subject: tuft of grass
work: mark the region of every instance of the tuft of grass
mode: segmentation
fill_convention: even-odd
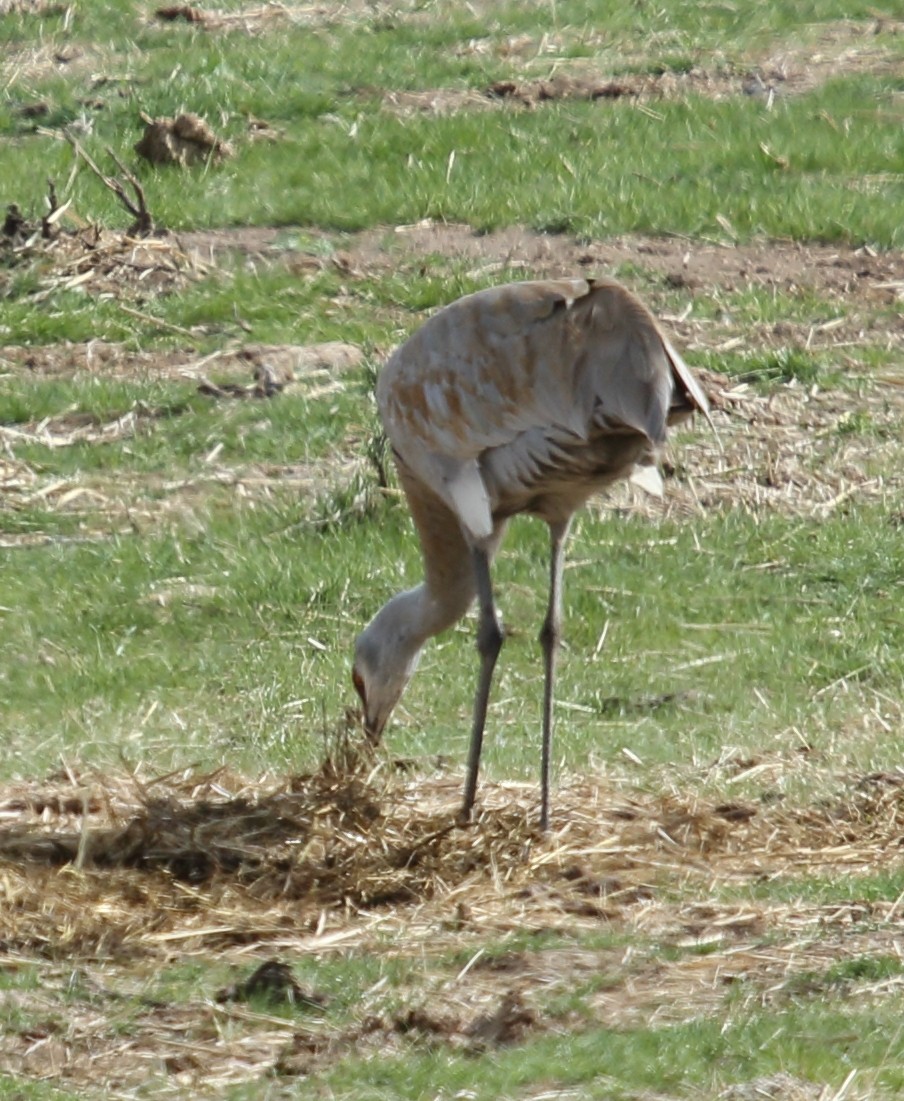
[[[718,1089],[782,1071],[806,1082],[840,1088],[853,1065],[860,1068],[860,1083],[876,1091],[874,1097],[891,1097],[904,1086],[901,1028],[891,1007],[862,1014],[842,1006],[812,1007],[777,1013],[741,1011],[724,1020],[705,1019],[666,1028],[607,1030],[597,1028],[549,1036],[478,1058],[438,1051],[368,1062],[369,1094],[375,1098],[413,1098],[428,1095],[442,1083],[448,1090],[467,1091],[476,1099],[513,1098],[538,1080],[551,1090],[578,1090],[586,1099],[627,1098],[649,1089],[705,1096],[717,1095]],[[365,1068],[351,1059],[324,1077],[334,1097],[350,1098]],[[236,1099],[253,1096],[242,1087],[233,1094]]]
[[[841,880],[806,876],[785,879],[767,884],[749,884],[740,893],[740,897],[753,900],[769,900],[776,903],[804,904],[827,904],[833,902],[841,904],[868,905],[877,901],[896,900],[904,890],[904,872],[897,870],[882,870],[850,875]],[[725,897],[739,897],[733,892],[728,892]]]
[[[862,983],[866,984],[877,983],[899,976],[904,972],[904,962],[896,956],[875,956],[870,955],[856,957],[849,960],[839,962],[828,969],[825,976],[826,982],[832,985],[845,986]]]
[[[744,359],[735,368],[741,381],[771,383],[786,383],[795,382],[805,384],[812,384],[819,380],[822,372],[820,357],[813,355],[802,349],[785,347]]]

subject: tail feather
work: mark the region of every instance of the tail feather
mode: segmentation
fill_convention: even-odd
[[[709,403],[705,393],[686,364],[668,340],[663,335],[662,340],[673,371],[679,402],[673,407],[678,414],[700,412],[704,417],[712,430],[715,431],[715,426],[712,420]]]

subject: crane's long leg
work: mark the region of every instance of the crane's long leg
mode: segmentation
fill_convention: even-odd
[[[474,804],[487,710],[495,665],[503,642],[503,632],[496,609],[490,572],[490,550],[474,547],[472,551],[473,564],[479,608],[479,621],[477,639],[477,648],[480,655],[480,670],[474,704],[473,721],[464,794],[460,815],[462,821],[468,821]]]
[[[550,776],[556,660],[561,638],[564,549],[570,524],[570,520],[550,524],[550,577],[548,610],[539,636],[544,658],[544,696],[542,721],[540,829],[546,831],[549,827],[550,787]]]

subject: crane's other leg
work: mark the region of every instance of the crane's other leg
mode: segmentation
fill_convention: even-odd
[[[479,619],[477,639],[477,647],[480,657],[480,670],[474,704],[473,721],[464,794],[460,817],[463,822],[469,821],[475,798],[485,724],[493,675],[497,659],[503,643],[503,631],[496,609],[490,572],[490,560],[492,549],[474,547],[471,552],[479,607]]]
[[[570,525],[570,520],[549,523],[550,535],[550,577],[548,610],[539,636],[544,658],[544,695],[542,719],[540,828],[545,832],[549,826],[551,753],[556,662],[561,637],[564,549]]]

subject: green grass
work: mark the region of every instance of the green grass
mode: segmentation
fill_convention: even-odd
[[[653,117],[626,104],[564,103],[533,112],[499,111],[460,112],[451,116],[398,118],[376,106],[360,114],[354,139],[333,115],[300,125],[279,145],[244,146],[237,158],[220,167],[183,173],[165,169],[141,169],[150,208],[160,223],[173,229],[226,224],[313,225],[349,231],[377,224],[433,219],[465,222],[486,229],[520,222],[541,230],[597,236],[618,232],[675,232],[722,237],[724,219],[738,238],[791,236],[890,247],[901,244],[901,226],[894,214],[903,196],[899,119],[880,104],[881,83],[872,78],[849,78],[781,103],[772,113],[747,96],[720,103],[700,98],[658,103]],[[30,157],[15,183],[0,180],[3,190],[25,207],[44,192],[44,175],[66,176],[72,156],[48,139],[34,139],[45,148],[41,158]],[[83,178],[78,185],[80,211],[122,223],[125,216],[96,180]],[[92,145],[111,140],[124,156],[136,134],[105,137],[101,131]],[[761,143],[791,160],[784,172],[761,154]],[[852,186],[864,173],[877,178],[875,194]],[[857,141],[838,141],[838,127],[851,127]]]
[[[346,435],[352,434],[362,418],[361,399],[355,388],[333,395],[329,407],[298,392],[277,401],[215,399],[198,393],[196,384],[118,383],[80,379],[71,383],[34,383],[5,403],[0,391],[0,422],[10,426],[56,416],[57,435],[65,440],[68,431],[98,430],[132,411],[138,417],[134,434],[106,443],[88,440],[60,448],[27,439],[17,449],[19,457],[44,473],[52,470],[61,477],[120,472],[141,479],[141,490],[153,494],[160,489],[150,481],[151,476],[199,475],[212,468],[208,456],[215,447],[218,462],[249,469],[253,463],[308,463],[326,459],[336,452],[336,423],[344,425]],[[303,436],[295,432],[299,423],[306,425]]]
[[[760,901],[795,904],[862,904],[867,905],[880,900],[896,900],[904,890],[904,873],[896,869],[884,870],[876,872],[862,872],[848,875],[841,879],[821,876],[801,876],[768,883],[751,883],[738,890],[733,887],[725,889],[723,897],[727,899],[738,898],[755,902]]]
[[[902,36],[877,26],[874,3],[835,0],[619,5],[590,2],[383,4],[247,33],[162,24],[132,5],[88,0],[74,8],[0,16],[0,34],[12,59],[0,109],[0,201],[39,218],[49,176],[83,219],[122,228],[129,216],[51,130],[78,123],[84,145],[107,171],[107,145],[135,167],[157,222],[175,231],[248,225],[283,227],[271,251],[219,258],[216,268],[158,296],[138,284],[101,293],[47,288],[57,259],[0,251],[0,344],[29,347],[96,340],[197,358],[248,343],[354,342],[367,361],[322,399],[300,384],[270,401],[212,399],[148,359],[126,378],[62,366],[45,375],[6,353],[0,367],[0,585],[0,773],[5,780],[43,776],[65,763],[111,769],[143,761],[145,774],[193,765],[285,774],[314,764],[355,699],[348,673],[354,636],[389,595],[420,580],[419,550],[402,500],[377,486],[373,368],[437,305],[526,269],[403,250],[392,227],[429,218],[487,230],[518,225],[593,240],[635,232],[687,236],[689,246],[773,237],[899,250],[903,244]],[[301,985],[327,994],[326,1028],[352,1031],[370,1009],[389,1018],[414,1006],[442,1010],[471,963],[526,955],[542,970],[574,951],[596,954],[598,969],[530,990],[543,1026],[515,1045],[482,1053],[412,1034],[371,1059],[344,1053],[311,1078],[264,1075],[228,1091],[228,1097],[374,1097],[520,1098],[570,1088],[578,1098],[715,1097],[728,1086],[783,1071],[837,1093],[855,1068],[852,1096],[891,1098],[904,1090],[899,961],[881,916],[902,893],[902,875],[892,860],[865,872],[700,878],[657,871],[653,903],[671,915],[658,934],[633,919],[550,929],[512,909],[508,927],[409,930],[404,912],[381,940],[289,960]],[[661,521],[593,507],[578,517],[569,551],[554,756],[557,780],[602,772],[625,791],[818,809],[852,798],[852,782],[865,773],[898,769],[904,666],[904,554],[899,503],[890,487],[883,503],[846,497],[811,515],[726,507]],[[688,361],[725,373],[765,403],[818,389],[837,397],[838,416],[807,430],[860,449],[858,473],[896,485],[887,457],[901,425],[871,398],[876,374],[897,371],[898,302],[812,290],[806,273],[773,287],[672,287],[640,254],[619,273],[664,312],[690,313]],[[250,1017],[211,1024],[216,991],[246,974],[252,955],[182,955],[177,940],[159,960],[76,960],[62,969],[47,960],[0,973],[0,1034],[18,1035],[42,1020],[28,998],[50,999],[55,1021],[84,1010],[126,1039],[147,1026],[155,1000],[227,1038],[280,1022],[287,1040],[311,1024],[304,1010],[253,1002]],[[539,80],[559,71],[619,76],[705,70],[736,80],[784,49],[829,50],[840,20],[864,22],[852,46],[886,51],[887,66],[839,68],[805,93],[704,95],[401,114],[386,103],[390,91],[481,91],[497,79]],[[514,521],[494,574],[508,634],[490,712],[484,770],[492,779],[534,779],[538,768],[541,664],[536,637],[544,612],[548,538],[541,523]],[[697,904],[762,910],[765,925],[738,948],[800,947],[799,968],[713,984],[704,1009],[674,1007],[673,1024],[630,1017],[601,1028],[598,999],[662,969],[736,959],[723,943],[684,935],[683,907]],[[472,617],[432,644],[386,735],[386,755],[464,762],[476,661]],[[167,114],[194,109],[237,146],[233,160],[183,171],[133,164],[139,112]],[[857,948],[808,961],[800,924],[782,925],[781,911],[877,904],[850,926]],[[39,433],[106,424],[134,410],[138,427],[125,438],[52,447]],[[331,262],[376,228],[383,252],[359,272]],[[2,1099],[73,1096],[51,1084],[0,1076]],[[802,431],[796,473],[817,483],[823,454]],[[138,1095],[181,1089],[159,1060]],[[249,115],[281,129],[275,144],[247,140]],[[307,936],[321,918],[301,905],[286,933]],[[683,483],[696,474],[680,437],[673,453]],[[730,764],[749,759],[778,765],[740,779]],[[838,347],[817,327],[844,316]],[[806,925],[817,949],[836,926]],[[34,121],[19,109],[39,100],[48,112]],[[111,997],[72,973],[85,965]]]
[[[247,508],[211,503],[171,530],[148,536],[123,535],[88,545],[64,544],[17,552],[0,590],[5,612],[0,664],[9,721],[23,739],[7,763],[18,772],[42,744],[49,757],[79,746],[81,754],[107,764],[123,733],[158,752],[168,714],[182,714],[190,751],[213,763],[227,750],[245,763],[308,764],[318,747],[310,732],[337,718],[353,698],[345,673],[352,636],[386,597],[420,577],[416,543],[401,507],[384,507],[366,524],[354,518],[325,533],[293,502]],[[866,696],[897,693],[904,678],[904,623],[899,610],[904,556],[897,530],[884,512],[863,512],[812,523],[730,516],[676,526],[610,518],[582,518],[575,535],[566,592],[567,646],[561,665],[560,745],[569,770],[615,757],[626,740],[646,762],[691,761],[717,754],[724,745],[782,746],[790,729],[805,728],[816,746],[832,752]],[[539,654],[534,638],[542,617],[546,540],[541,524],[516,524],[495,573],[510,636],[503,653],[486,760],[493,773],[531,775],[536,763]],[[464,754],[471,682],[477,669],[468,623],[430,647],[389,738],[396,752]],[[887,758],[880,741],[867,738],[843,747],[848,766],[868,767]],[[140,735],[134,725],[156,702],[162,729]],[[851,698],[833,696],[831,685],[844,678],[858,689]],[[611,627],[603,656],[589,660],[606,621]],[[672,697],[676,702],[648,710],[649,698]],[[158,589],[173,595],[164,608],[154,603]],[[322,652],[305,641],[311,635],[327,649]]]
[[[673,1027],[618,1031],[594,1029],[578,1033],[558,1034],[479,1058],[440,1051],[358,1062],[352,1059],[324,1077],[332,1097],[352,1098],[363,1077],[368,1081],[368,1096],[375,1098],[420,1098],[438,1090],[465,1091],[476,1099],[515,1098],[538,1083],[548,1090],[577,1089],[582,1099],[629,1099],[644,1090],[669,1091],[683,1097],[709,1095],[711,1090],[781,1071],[799,1078],[840,1088],[853,1066],[859,1068],[859,1084],[873,1085],[877,1096],[892,1096],[904,1086],[900,1062],[903,1047],[897,1005],[863,1013],[832,1004],[785,1012],[743,1012],[727,1020],[703,1020]],[[300,1084],[275,1086],[269,1097],[293,1096]],[[259,1096],[257,1085],[232,1092],[233,1099]]]
[[[10,427],[55,417],[70,418],[73,425],[83,423],[77,418],[90,419],[98,424],[120,417],[132,410],[139,399],[149,408],[171,409],[174,416],[185,409],[192,391],[187,383],[175,388],[151,377],[140,380],[124,380],[76,375],[65,379],[28,378],[12,380],[8,377],[0,382],[0,423]]]
[[[522,32],[562,34],[573,43],[592,36],[600,70],[615,75],[637,65],[624,61],[627,44],[645,43],[647,66],[674,69],[676,48],[704,59],[715,42],[733,44],[725,65],[741,74],[751,66],[746,52],[780,41],[793,24],[805,39],[818,31],[788,6],[771,5],[765,19],[715,5],[694,12],[685,4],[668,5],[665,19],[631,8],[607,16],[607,35],[590,34],[597,20],[593,7],[540,5],[499,9],[488,25],[477,25],[464,6],[450,5],[433,20],[402,14],[383,27],[369,20],[281,30],[279,37],[207,32],[180,25],[132,24],[118,5],[86,4],[60,42],[88,42],[97,21],[111,21],[101,40],[114,46],[106,66],[128,81],[95,86],[91,70],[12,81],[10,105],[43,98],[51,112],[42,122],[53,129],[89,113],[94,130],[83,142],[103,161],[105,144],[131,160],[139,109],[156,116],[191,107],[239,144],[239,156],[223,165],[185,172],[140,167],[152,212],[161,224],[174,228],[237,224],[302,224],[347,230],[432,217],[488,228],[519,222],[543,229],[597,235],[634,230],[722,236],[726,218],[739,239],[761,234],[895,246],[902,241],[897,211],[903,196],[899,118],[894,108],[897,78],[853,73],[830,81],[805,95],[780,96],[773,109],[741,93],[716,101],[697,96],[655,102],[649,112],[637,111],[630,101],[550,104],[538,111],[472,111],[398,118],[381,105],[385,89],[482,88],[526,64],[501,58],[493,45]],[[48,137],[27,136],[28,125],[9,110],[0,120],[0,140],[14,153],[0,170],[0,193],[36,215],[47,177],[66,180],[73,159],[69,147]],[[80,214],[123,224],[124,213],[96,179],[83,172],[74,189]],[[253,145],[243,141],[247,116],[263,117],[284,131],[282,143]],[[868,4],[855,9],[813,3],[813,22],[873,16]],[[874,41],[900,53],[897,37],[881,33]],[[29,19],[7,17],[27,42]],[[466,48],[473,40],[490,44],[485,51]],[[864,176],[874,181],[869,191],[856,185]]]
[[[42,1081],[24,1081],[21,1076],[12,1076],[0,1073],[0,1097],[5,1101],[59,1101],[72,1096],[68,1091]]]

